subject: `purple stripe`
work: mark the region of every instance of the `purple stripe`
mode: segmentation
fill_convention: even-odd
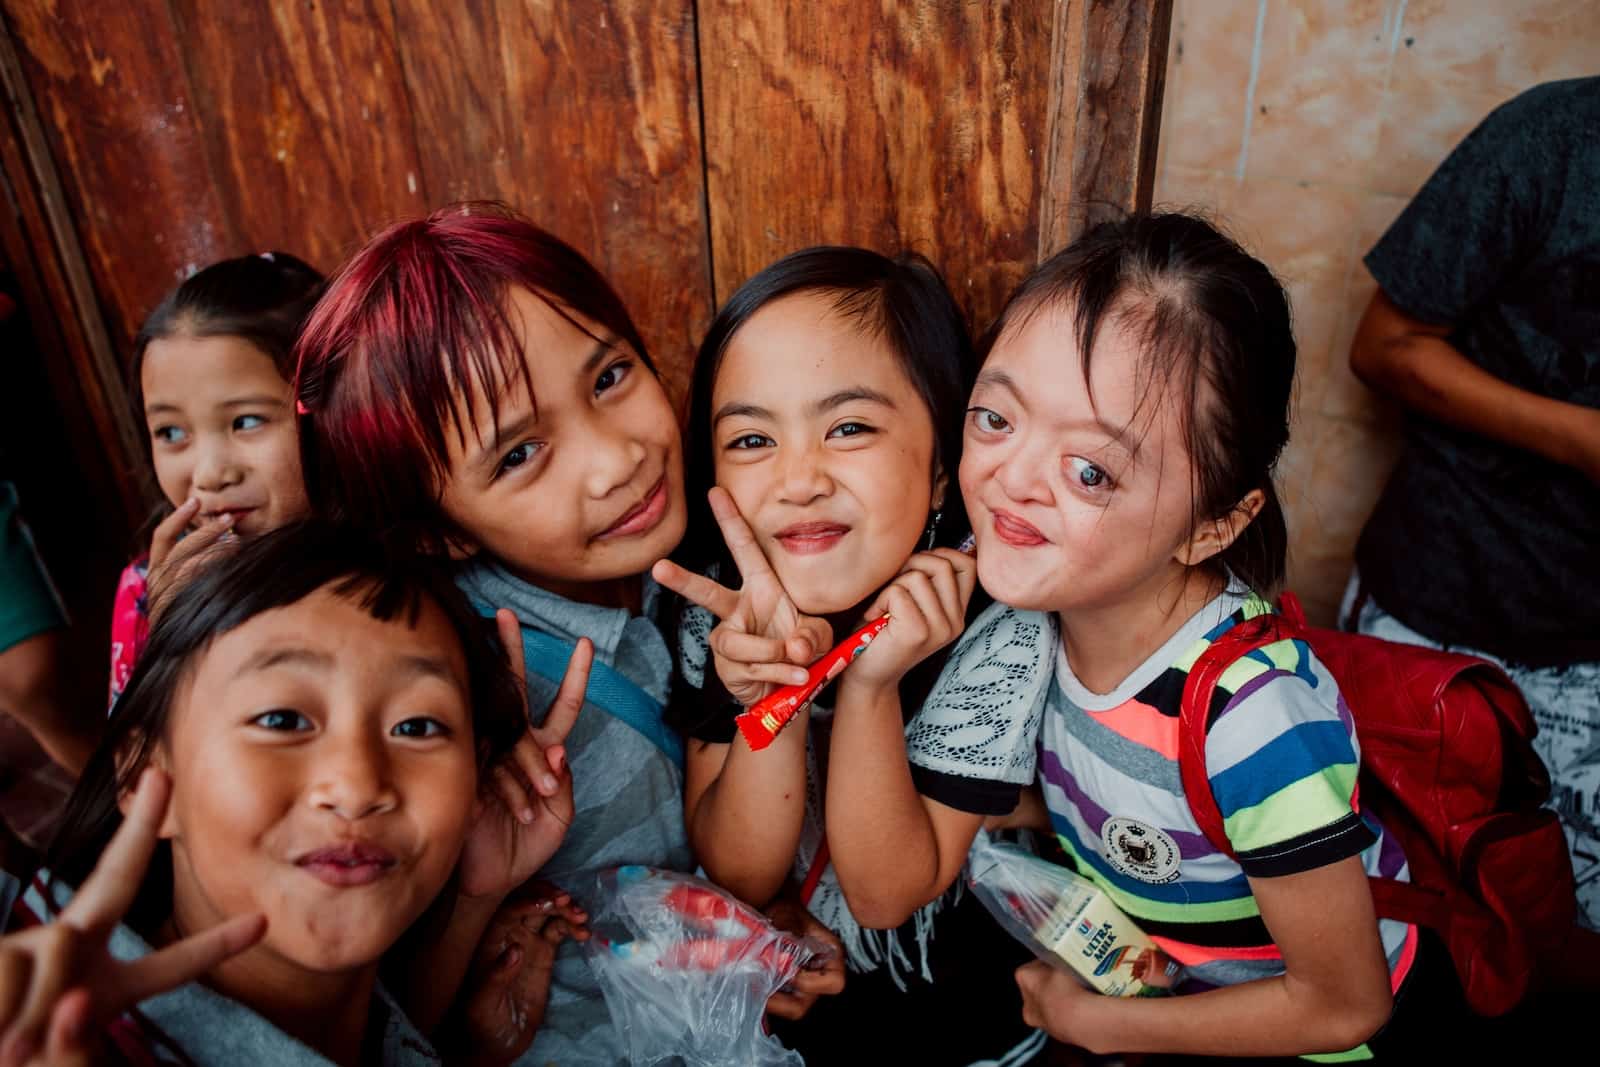
[[[1052,750],[1042,750],[1039,772],[1044,779],[1062,791],[1077,809],[1084,821],[1099,838],[1109,814],[1088,796]],[[1218,854],[1203,834],[1161,827],[1173,840],[1178,847],[1182,858],[1188,860],[1210,857]]]
[[[1223,709],[1212,722],[1212,727],[1228,713],[1261,687],[1276,678],[1286,676],[1293,676],[1295,672],[1272,667],[1256,677],[1247,682],[1234,692]]]
[[[1358,737],[1358,733],[1356,729],[1352,712],[1348,705],[1342,692],[1337,692],[1336,707],[1341,721],[1350,735]]]
[[[1378,858],[1377,873],[1380,878],[1395,878],[1406,865],[1406,858],[1398,841],[1393,834],[1380,829],[1380,849]],[[1369,816],[1369,824],[1377,822]]]

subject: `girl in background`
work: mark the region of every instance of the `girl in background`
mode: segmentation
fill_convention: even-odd
[[[280,251],[220,261],[194,274],[166,296],[146,320],[138,335],[129,374],[135,418],[147,429],[146,452],[165,502],[146,551],[128,565],[119,581],[113,606],[110,697],[113,704],[127,683],[147,634],[151,600],[188,561],[228,533],[249,538],[306,514],[290,383],[293,376],[292,348],[299,329],[321,292],[322,276],[298,258]]]

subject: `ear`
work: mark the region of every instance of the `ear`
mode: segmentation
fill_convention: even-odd
[[[943,508],[949,481],[948,477],[941,466],[936,469],[931,491],[931,508],[936,511]]]
[[[174,812],[174,806],[171,802],[169,793],[169,802],[158,833],[160,839],[169,840],[178,836]],[[146,765],[157,767],[171,778],[170,761],[164,747],[157,745],[150,751]],[[119,790],[116,799],[117,806],[124,818],[128,814],[133,798],[132,788]],[[124,778],[125,763],[123,756],[119,755],[117,762],[117,773],[119,780]],[[139,776],[134,774],[128,781],[136,784]]]
[[[1265,503],[1265,493],[1259,489],[1252,489],[1222,517],[1200,523],[1192,532],[1189,539],[1177,548],[1175,559],[1185,566],[1192,567],[1203,563],[1228,549],[1260,512]]]

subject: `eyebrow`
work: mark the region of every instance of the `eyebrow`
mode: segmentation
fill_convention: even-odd
[[[1096,416],[1089,424],[1100,430],[1120,447],[1128,451],[1132,456],[1137,457],[1139,450],[1139,442],[1129,431],[1129,426],[1117,426]],[[1023,393],[1013,378],[1003,370],[983,370],[977,377],[974,388],[991,387],[1001,388],[1009,392],[1021,403],[1025,403]]]
[[[264,406],[281,407],[287,405],[284,397],[265,394],[253,394],[224,400],[219,407]],[[147,415],[181,412],[181,408],[177,405],[169,403],[154,403],[146,406],[145,411]]]
[[[819,415],[850,403],[859,402],[875,403],[893,409],[898,407],[887,394],[865,387],[853,387],[834,392],[810,404],[807,410],[811,415]],[[760,420],[775,421],[775,414],[769,409],[753,404],[730,402],[717,410],[712,419],[713,425],[729,417],[746,417]]]
[[[250,657],[239,670],[240,674],[265,671],[277,667],[297,667],[325,673],[334,667],[334,657],[328,653],[308,648],[282,646],[263,650]],[[443,658],[416,654],[400,656],[387,673],[390,677],[398,676],[404,678],[415,676],[436,677],[452,683],[457,681],[456,675]]]

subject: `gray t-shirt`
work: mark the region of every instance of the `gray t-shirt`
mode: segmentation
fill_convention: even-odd
[[[651,740],[595,703],[586,701],[567,743],[575,790],[576,818],[561,848],[538,874],[572,892],[581,903],[596,870],[629,863],[689,873],[694,868],[683,821],[682,768]],[[627,611],[577,603],[529,584],[497,564],[479,562],[462,571],[457,584],[477,602],[512,610],[523,625],[569,643],[586,636],[594,643],[596,660],[607,664],[664,705],[672,671],[672,657],[652,617],[658,589],[647,578],[644,616],[631,616]],[[612,1065],[626,1063],[625,1045],[615,1029],[599,986],[576,943],[567,941],[558,954],[545,1021],[519,1065]],[[527,685],[530,714],[537,720],[545,714],[559,684],[530,671]]]
[[[1364,260],[1384,292],[1404,313],[1426,322],[1453,328],[1448,341],[1493,376],[1535,394],[1600,409],[1600,76],[1545,84],[1524,93],[1497,109],[1456,148]],[[1357,559],[1365,588],[1387,612],[1438,642],[1479,648],[1530,666],[1600,659],[1600,488],[1577,470],[1412,413],[1407,416],[1407,448],[1360,540]]]

